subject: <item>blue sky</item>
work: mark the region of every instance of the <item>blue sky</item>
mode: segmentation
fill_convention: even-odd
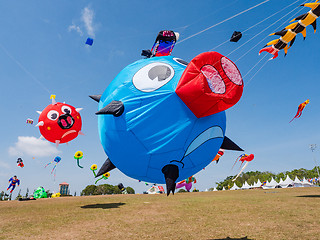
[[[164,29],[170,29],[180,33],[180,40],[171,54],[188,61],[199,54],[213,49],[228,57],[236,63],[244,78],[245,86],[242,98],[235,106],[227,110],[227,128],[226,135],[235,141],[249,153],[255,153],[255,160],[251,162],[246,170],[253,170],[277,172],[299,168],[311,169],[315,165],[308,145],[319,141],[320,99],[319,94],[319,33],[313,34],[312,28],[308,27],[306,41],[300,34],[285,59],[282,51],[277,59],[266,62],[270,56],[258,55],[259,50],[268,42],[276,38],[267,35],[286,26],[292,18],[309,10],[298,6],[305,1],[270,0],[259,6],[234,18],[230,18],[263,1],[240,0],[227,1],[108,1],[104,0],[94,1],[1,1],[0,31],[0,79],[1,83],[0,106],[1,116],[0,133],[0,190],[5,189],[9,178],[16,174],[21,181],[21,187],[23,195],[28,187],[31,192],[40,185],[51,191],[57,191],[59,182],[69,182],[72,193],[79,192],[87,185],[94,183],[93,173],[88,169],[94,162],[100,167],[106,157],[99,140],[96,112],[98,105],[87,96],[102,93],[115,76],[127,65],[141,58],[140,54],[142,49],[150,49],[158,32]],[[80,136],[68,145],[60,145],[57,150],[53,144],[35,141],[40,135],[39,129],[25,123],[27,118],[38,119],[37,110],[42,111],[50,102],[50,94],[57,94],[56,100],[84,108],[81,112],[84,136]],[[230,170],[239,153],[227,151],[218,165],[212,164],[196,175],[198,181],[195,187],[201,190],[211,187],[228,176],[237,174],[237,168]],[[124,175],[119,170],[113,170],[109,179],[104,183],[130,185],[140,193],[148,189],[145,185]],[[289,122],[296,112],[297,106],[308,98],[310,102],[300,119]],[[55,182],[51,173],[51,167],[43,167],[57,155],[61,156],[62,160],[57,167]],[[245,31],[242,39],[237,43],[227,42],[234,30]],[[72,155],[79,150],[84,151],[84,157],[81,162],[85,169],[78,168]],[[16,167],[16,157],[22,157],[26,165],[23,169]],[[87,37],[94,37],[94,43],[92,48],[84,44]],[[213,25],[217,25],[197,35],[192,36]],[[318,150],[314,153],[320,161]],[[218,24],[228,18],[232,19]]]

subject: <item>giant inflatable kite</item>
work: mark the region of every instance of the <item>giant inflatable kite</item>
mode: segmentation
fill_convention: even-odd
[[[269,53],[273,55],[273,60],[277,57],[280,50],[284,49],[285,55],[286,55],[288,50],[293,44],[295,40],[297,34],[301,33],[305,39],[306,35],[306,26],[312,25],[315,34],[316,30],[316,21],[320,14],[320,4],[317,0],[313,3],[307,3],[300,5],[311,8],[310,11],[295,18],[290,22],[298,21],[289,25],[282,30],[278,32],[269,35],[279,35],[280,38],[269,42],[266,46],[259,51],[259,54],[264,51]]]
[[[80,134],[84,134],[81,132],[82,122],[81,117],[79,112],[83,108],[74,108],[73,106],[55,101],[55,96],[51,94],[52,103],[45,108],[42,112],[38,111],[39,115],[40,114],[37,126],[35,127],[39,127],[40,132],[45,139],[56,144],[58,146],[59,144],[66,143],[76,138]]]
[[[241,75],[235,64],[226,57],[216,52],[205,52],[195,57],[189,64],[182,60],[171,56],[152,57],[137,61],[124,68],[109,85],[103,94],[90,96],[99,103],[98,124],[100,139],[108,158],[97,174],[97,177],[117,167],[121,171],[132,178],[155,183],[167,183],[167,194],[174,193],[176,183],[193,175],[208,165],[216,155],[220,148],[231,150],[243,150],[225,136],[226,122],[225,110],[236,104],[241,97],[243,90],[243,83]]]

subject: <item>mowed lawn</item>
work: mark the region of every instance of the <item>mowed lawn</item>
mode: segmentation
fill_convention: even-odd
[[[180,193],[167,197],[163,195],[127,195],[72,197],[36,200],[23,202],[15,201],[6,201],[0,202],[0,239],[198,239],[252,239],[320,239],[320,188],[296,188],[292,189],[248,190],[190,193]]]

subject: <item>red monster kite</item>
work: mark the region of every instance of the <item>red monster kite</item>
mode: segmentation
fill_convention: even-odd
[[[49,105],[41,112],[37,112],[41,115],[39,117],[38,124],[35,126],[38,127],[43,137],[47,140],[51,142],[56,143],[57,146],[62,143],[66,143],[76,138],[80,134],[84,134],[81,132],[82,122],[81,117],[79,113],[82,108],[75,108],[72,106],[64,103],[56,102],[54,94],[51,97],[53,103]]]

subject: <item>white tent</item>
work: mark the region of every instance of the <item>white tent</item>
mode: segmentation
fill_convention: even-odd
[[[218,191],[215,186],[213,190],[214,191]]]
[[[229,189],[232,190],[238,190],[242,188],[240,188],[235,184],[237,183],[234,183],[233,187]]]
[[[246,181],[245,182],[241,188],[242,189],[250,189],[251,187]]]
[[[306,180],[307,179],[303,178],[302,183],[303,187],[313,187],[314,185]]]
[[[284,182],[282,178],[280,178],[280,180],[277,186],[280,187],[281,187],[281,186],[283,183]]]
[[[303,182],[298,179],[297,176],[296,176],[293,182],[294,182],[294,187],[303,187]]]
[[[282,188],[284,188],[293,187],[294,183],[294,181],[287,175],[286,179],[284,181],[280,181],[279,184],[281,187]]]
[[[225,191],[226,190],[224,186],[222,189],[222,191]]]
[[[262,184],[259,178],[256,184],[255,182],[252,187],[255,188],[260,188]]]
[[[261,187],[264,189],[270,189],[274,188],[279,184],[274,180],[273,176],[271,180],[271,181],[266,183],[264,186]]]

